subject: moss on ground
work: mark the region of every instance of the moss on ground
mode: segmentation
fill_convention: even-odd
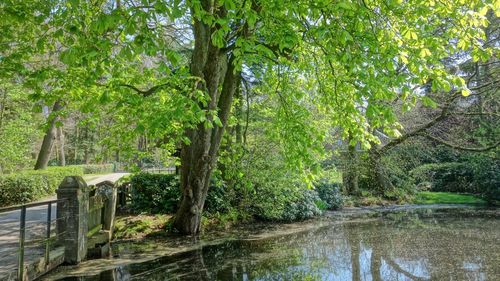
[[[143,238],[147,236],[153,235],[157,232],[164,230],[169,220],[173,216],[169,215],[131,215],[127,216],[118,216],[115,223],[114,238],[118,240],[129,239],[139,239]]]

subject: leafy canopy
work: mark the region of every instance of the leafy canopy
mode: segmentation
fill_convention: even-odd
[[[327,136],[327,126],[339,127],[355,141],[361,141],[366,147],[378,139],[372,135],[373,128],[382,128],[390,135],[398,137],[400,126],[390,103],[399,100],[409,108],[422,97],[416,89],[421,85],[431,82],[433,91],[462,91],[468,93],[464,80],[447,72],[444,59],[469,50],[474,60],[486,60],[494,51],[484,47],[485,35],[483,29],[488,23],[485,15],[492,9],[498,15],[500,8],[499,1],[462,0],[452,1],[418,0],[348,0],[335,1],[275,0],[271,1],[247,0],[215,0],[217,9],[206,12],[203,0],[169,1],[150,0],[132,1],[29,0],[25,1],[3,1],[0,5],[3,32],[0,43],[0,66],[8,77],[21,76],[35,91],[35,99],[53,100],[57,97],[82,105],[84,111],[98,110],[102,104],[113,103],[118,126],[114,128],[126,140],[137,134],[148,134],[154,137],[170,136],[168,147],[173,148],[178,141],[190,142],[182,134],[184,129],[203,123],[207,126],[221,126],[216,110],[208,110],[209,97],[197,85],[204,82],[190,74],[190,56],[194,44],[213,44],[235,58],[235,65],[254,81],[262,97],[272,99],[280,107],[268,113],[275,122],[275,136],[279,139],[292,166],[305,170],[315,162],[312,155],[322,150],[321,140]],[[211,26],[210,42],[194,42],[191,25],[195,19]]]

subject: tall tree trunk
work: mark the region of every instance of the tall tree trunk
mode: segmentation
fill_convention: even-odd
[[[79,164],[78,157],[79,154],[78,153],[80,139],[79,134],[79,129],[78,122],[74,122],[76,123],[75,133],[74,150],[74,154],[73,163],[78,164]]]
[[[212,44],[211,35],[219,26],[210,26],[195,18],[194,23],[194,32],[195,44],[191,61],[190,75],[201,78],[205,83],[199,83],[198,87],[210,96],[210,101],[207,107],[201,107],[209,112],[215,110],[222,126],[215,125],[211,128],[202,123],[195,128],[186,130],[186,136],[190,139],[190,144],[183,144],[181,154],[181,179],[182,199],[173,224],[176,230],[185,234],[195,234],[199,232],[202,213],[208,189],[211,174],[217,161],[217,157],[222,137],[227,124],[233,98],[239,80],[240,74],[236,70],[234,64],[234,57],[229,55],[216,46]],[[218,13],[222,18],[226,12],[224,7],[214,7],[213,1],[201,1],[204,11]],[[208,121],[213,121],[213,116],[207,116]]]
[[[57,134],[59,146],[60,164],[60,166],[64,166],[66,165],[65,150],[65,138],[62,126],[61,127],[57,127]]]
[[[49,161],[52,150],[53,145],[56,138],[56,123],[58,119],[57,116],[52,116],[52,118],[48,120],[49,124],[40,149],[34,169],[37,170],[42,169],[46,169]],[[58,100],[54,103],[51,114],[55,114],[62,109],[62,100]]]
[[[237,122],[235,126],[235,132],[236,144],[240,145],[240,147],[243,143],[243,138],[242,125],[241,125],[243,121],[243,109],[242,102],[243,104],[242,95],[242,89],[240,84],[237,89],[235,94],[238,99],[238,103],[235,107]]]
[[[89,164],[90,162],[90,150],[89,145],[90,147],[89,134],[89,129],[88,124],[85,125],[84,134],[84,164]]]
[[[2,91],[1,89],[2,95],[2,101],[0,104],[0,132],[1,132],[3,128],[4,114],[6,106],[7,98],[7,89],[3,89]]]

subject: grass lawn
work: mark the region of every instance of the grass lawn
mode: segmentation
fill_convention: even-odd
[[[481,205],[486,204],[486,201],[479,197],[472,195],[460,194],[445,192],[419,192],[416,199],[415,203],[420,204],[472,204]]]

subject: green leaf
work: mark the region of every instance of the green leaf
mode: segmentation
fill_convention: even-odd
[[[429,49],[425,48],[422,48],[420,52],[420,57],[423,58],[428,57],[432,55]]]
[[[213,121],[217,126],[222,127],[223,127],[223,125],[221,121],[218,116],[214,116],[213,119]]]
[[[423,105],[427,107],[435,108],[437,107],[437,103],[435,101],[428,97],[427,96],[423,96],[421,99]]]

